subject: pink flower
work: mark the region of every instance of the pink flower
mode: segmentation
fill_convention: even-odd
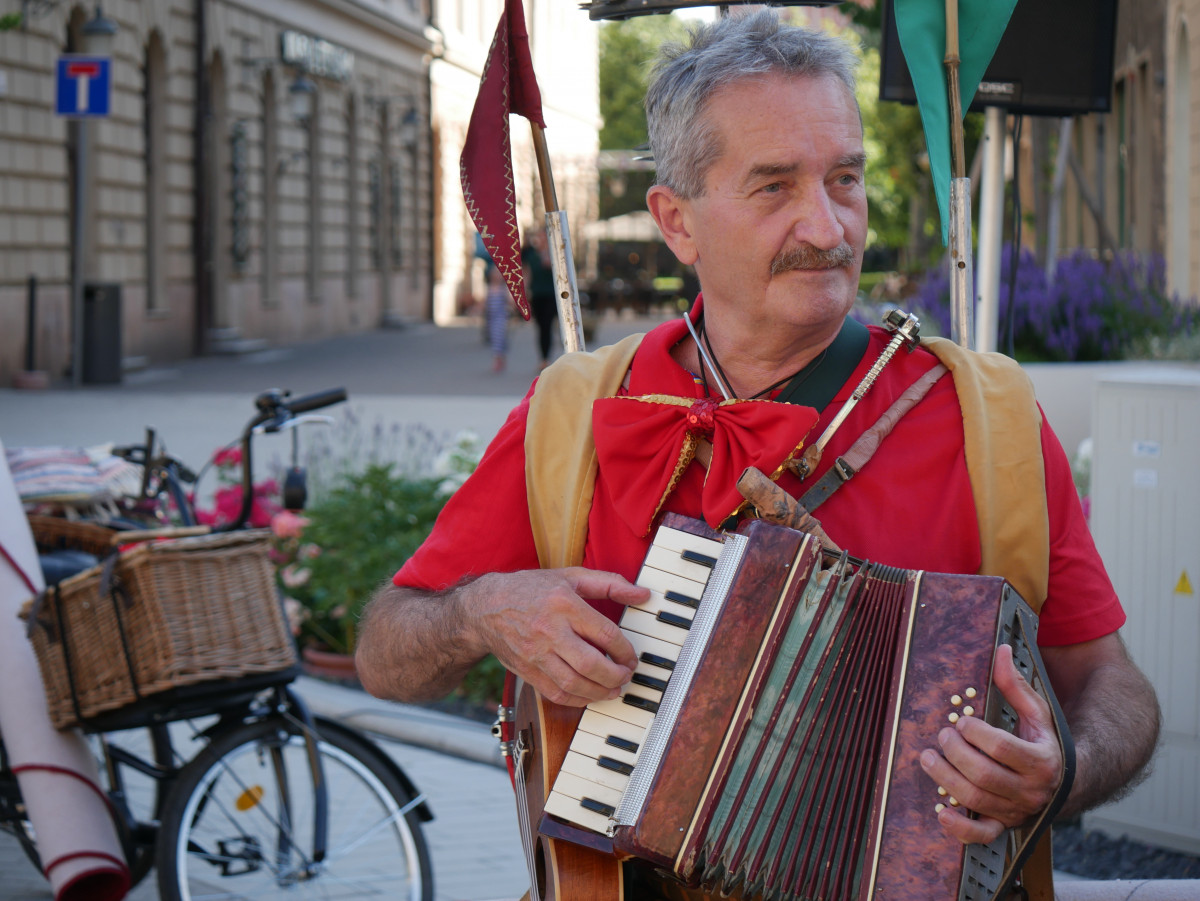
[[[272,517],[271,524],[272,531],[276,537],[283,539],[300,537],[303,530],[310,522],[308,518],[288,510],[281,510]]]
[[[280,578],[286,588],[294,588],[302,586],[308,582],[311,576],[311,570],[296,564],[289,564],[280,571]]]
[[[218,467],[227,467],[240,466],[242,459],[241,447],[237,446],[220,449],[213,457],[213,464]]]

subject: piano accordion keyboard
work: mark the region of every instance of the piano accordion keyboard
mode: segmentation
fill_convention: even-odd
[[[647,603],[627,608],[620,621],[621,631],[632,644],[640,662],[620,697],[588,704],[543,810],[572,824],[605,834],[629,783],[630,776],[680,656],[713,569],[726,547],[721,542],[665,526],[659,528],[635,583],[652,591]]]

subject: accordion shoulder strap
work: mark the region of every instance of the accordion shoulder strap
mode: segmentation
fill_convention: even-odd
[[[963,416],[966,461],[976,508],[981,544],[981,574],[1002,576],[1008,579],[1035,611],[1039,611],[1047,596],[1049,565],[1049,531],[1041,441],[1042,417],[1029,378],[1014,360],[1001,354],[969,352],[945,338],[929,338],[921,341],[951,371]]]
[[[616,395],[627,373],[643,336],[638,334],[593,352],[564,354],[540,376],[530,401],[525,442],[526,480],[530,517],[540,564],[545,569],[579,564],[582,560],[597,468],[592,429],[592,401]]]

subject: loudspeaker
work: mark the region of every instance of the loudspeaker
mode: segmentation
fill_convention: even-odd
[[[1019,0],[969,110],[980,111],[992,105],[1018,114],[1066,116],[1090,112],[1110,112],[1111,106],[1117,7],[1117,0]],[[909,71],[902,54],[895,23],[892,0],[887,0],[883,10],[880,99],[912,103],[917,102]]]

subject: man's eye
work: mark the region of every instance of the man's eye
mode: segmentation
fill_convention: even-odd
[[[772,194],[780,192],[783,187],[781,183],[771,183],[760,189],[765,193]]]

